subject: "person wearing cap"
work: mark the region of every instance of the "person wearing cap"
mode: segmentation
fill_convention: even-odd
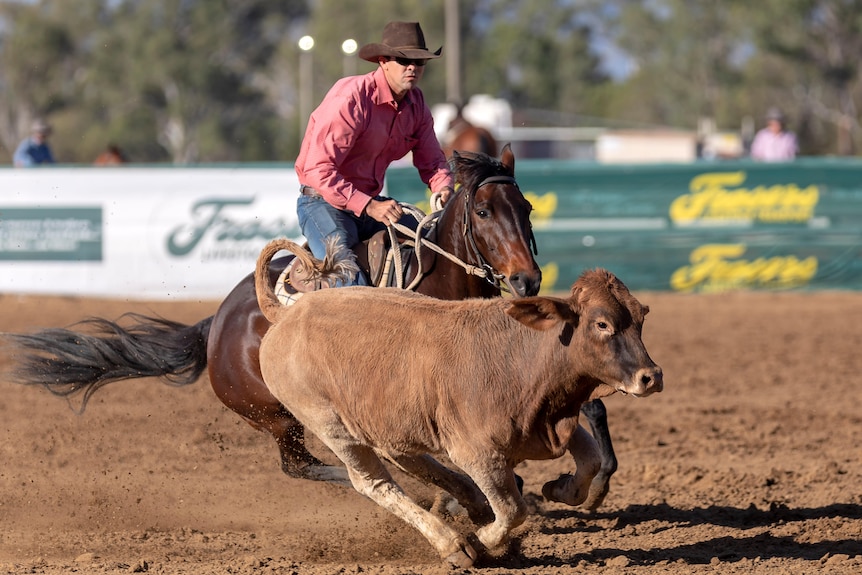
[[[13,155],[13,162],[16,167],[29,167],[44,164],[51,164],[55,163],[50,147],[48,145],[47,140],[51,133],[51,128],[47,123],[42,120],[36,120],[31,127],[31,135],[20,143]]]
[[[404,225],[415,225],[412,218],[404,215],[397,201],[381,196],[385,173],[390,164],[412,152],[412,161],[422,180],[445,203],[453,192],[454,180],[446,159],[435,134],[431,112],[418,85],[428,60],[440,58],[442,47],[433,52],[427,49],[423,32],[418,22],[390,22],[384,28],[381,42],[368,44],[359,49],[359,57],[378,65],[374,71],[363,75],[346,77],[336,82],[310,117],[295,165],[300,184],[297,212],[300,227],[314,256],[321,259],[325,256],[325,239],[336,236],[340,245],[348,250],[387,226],[405,218]],[[367,285],[367,279],[360,272],[351,285]]]
[[[752,159],[759,161],[774,162],[789,161],[795,159],[798,152],[798,142],[795,134],[785,128],[785,118],[780,109],[774,107],[769,109],[766,115],[767,126],[757,132],[752,142],[750,155]]]

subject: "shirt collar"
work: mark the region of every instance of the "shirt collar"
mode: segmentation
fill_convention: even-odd
[[[376,84],[375,104],[382,105],[387,104],[395,108],[399,108],[399,104],[394,97],[387,81],[382,67],[378,65],[374,73],[374,77]],[[409,90],[400,104],[405,107],[411,103],[411,94]]]

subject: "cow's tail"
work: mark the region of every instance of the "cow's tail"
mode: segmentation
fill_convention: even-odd
[[[255,287],[259,307],[266,318],[271,323],[276,323],[280,313],[285,307],[278,299],[270,282],[269,275],[269,263],[277,253],[284,250],[289,251],[295,255],[305,269],[315,269],[319,264],[315,265],[317,261],[308,250],[285,238],[276,238],[268,243],[262,250],[257,260],[255,272]]]
[[[309,279],[324,286],[334,286],[349,283],[360,271],[352,252],[340,246],[336,238],[330,237],[325,240],[326,255],[324,260],[318,260],[308,250],[285,238],[278,238],[271,241],[264,247],[258,258],[255,271],[255,286],[258,303],[263,314],[270,323],[275,323],[286,306],[280,302],[269,279],[269,264],[277,252],[285,250],[294,254],[301,269],[306,270]]]
[[[197,380],[207,366],[207,343],[213,316],[209,317],[191,326],[161,318],[128,313],[115,322],[100,318],[91,318],[72,326],[80,329],[51,328],[28,334],[0,333],[0,338],[13,347],[17,365],[11,375],[11,380],[26,385],[41,385],[56,395],[69,398],[80,393],[82,397],[79,411],[83,412],[92,394],[106,384],[117,381],[150,377],[159,377],[171,384],[179,386],[190,384]]]

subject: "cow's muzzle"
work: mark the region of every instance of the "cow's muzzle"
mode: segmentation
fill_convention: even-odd
[[[662,369],[658,366],[639,369],[634,375],[631,381],[617,388],[619,392],[637,397],[644,397],[663,390],[663,374]]]

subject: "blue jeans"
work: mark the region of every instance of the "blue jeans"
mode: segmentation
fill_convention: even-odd
[[[317,259],[325,258],[325,238],[332,236],[338,238],[338,244],[353,254],[352,248],[381,230],[386,229],[385,225],[364,214],[358,217],[349,211],[337,209],[320,197],[300,195],[297,201],[297,213],[299,225],[312,253]],[[368,285],[367,279],[361,271],[351,283],[339,283],[339,287],[350,285]],[[412,216],[405,215],[400,223],[413,229],[419,224]]]

